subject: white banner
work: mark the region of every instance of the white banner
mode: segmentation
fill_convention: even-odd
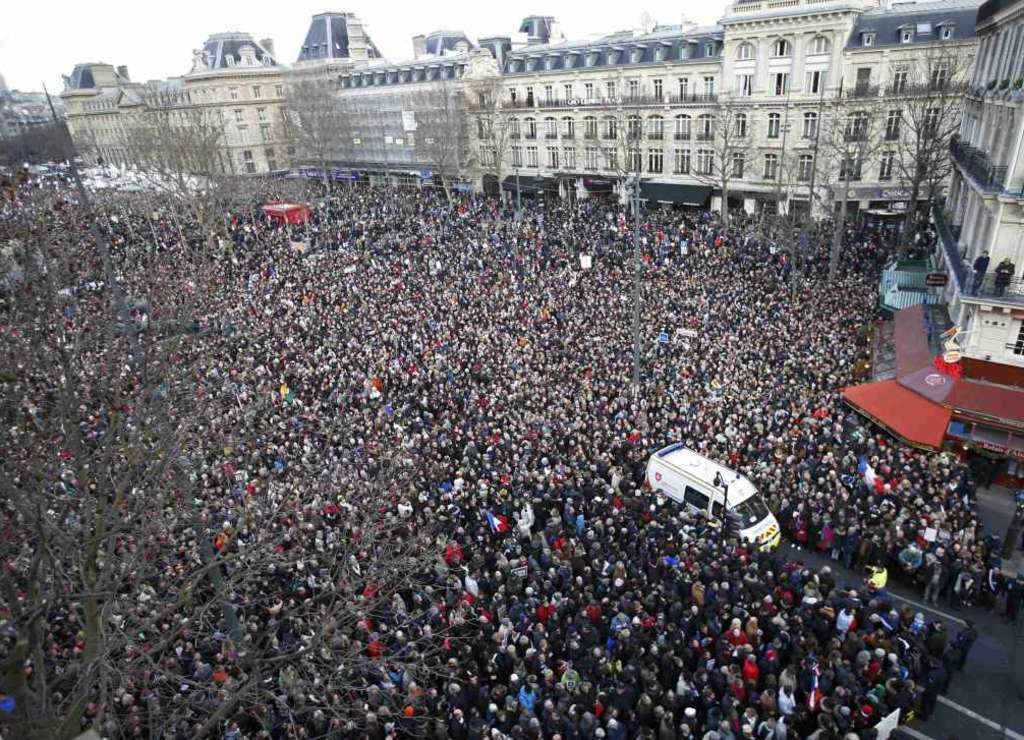
[[[417,124],[414,111],[406,111],[402,110],[402,124],[404,132],[413,132],[417,130]]]

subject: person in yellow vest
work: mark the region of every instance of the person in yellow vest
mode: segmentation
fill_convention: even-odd
[[[887,583],[888,576],[887,569],[883,566],[867,566],[870,573],[868,580],[868,587],[870,592],[876,592],[884,589]]]

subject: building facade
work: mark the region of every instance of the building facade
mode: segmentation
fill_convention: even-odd
[[[976,19],[980,48],[959,137],[949,149],[955,167],[945,209],[935,214],[940,227],[940,257],[950,273],[946,296],[954,324],[962,330],[960,341],[964,355],[977,361],[997,363],[1021,369],[1020,377],[1024,378],[1024,281],[1021,274],[1024,263],[1024,1],[989,0],[981,8]]]

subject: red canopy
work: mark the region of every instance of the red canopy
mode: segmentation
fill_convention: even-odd
[[[280,224],[303,224],[309,221],[310,214],[310,209],[306,206],[301,204],[285,203],[269,203],[262,206],[262,210],[272,222]]]
[[[951,416],[950,410],[902,386],[894,379],[843,388],[843,398],[854,408],[905,441],[915,446],[937,449],[941,447]]]

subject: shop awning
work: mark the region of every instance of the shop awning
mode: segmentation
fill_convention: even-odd
[[[855,409],[909,444],[919,447],[940,449],[951,415],[950,410],[903,387],[894,379],[843,388],[843,399]]]
[[[650,201],[662,202],[698,206],[705,206],[712,194],[712,187],[707,185],[651,182],[641,182],[641,197]]]
[[[557,184],[554,179],[535,176],[526,176],[520,175],[518,178],[518,187],[521,192],[557,192]],[[514,193],[517,187],[517,178],[513,175],[505,178],[503,182],[504,188]]]

